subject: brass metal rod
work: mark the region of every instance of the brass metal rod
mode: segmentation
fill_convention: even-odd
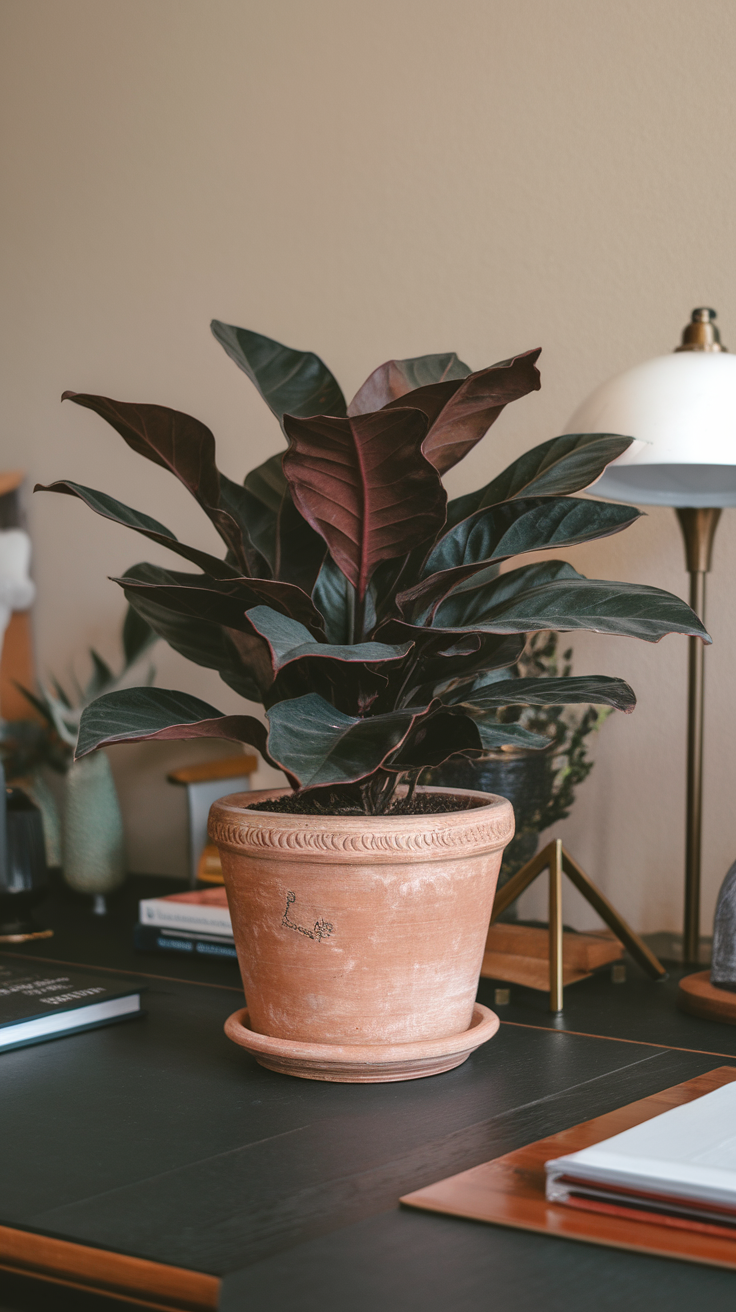
[[[503,913],[525,890],[550,863],[554,843],[549,843],[514,875],[495,895],[490,922],[492,925]]]
[[[616,910],[601,891],[563,847],[562,861],[564,872],[590,905],[624,945],[632,956],[652,978],[658,980],[666,977],[667,972],[643,941]]]
[[[683,936],[683,963],[697,965],[699,956],[702,841],[703,751],[705,648],[702,640],[691,636],[688,641],[688,710],[685,877]],[[714,535],[722,511],[716,507],[697,508],[681,507],[676,510],[684,540],[687,568],[690,575],[690,606],[705,624],[706,574],[710,571]]]
[[[697,965],[699,956],[700,924],[702,835],[704,691],[704,645],[698,637],[690,637],[688,641],[688,723],[687,746],[686,826],[683,962]],[[690,606],[703,621],[705,617],[706,574],[704,570],[690,572]]]
[[[550,997],[549,1008],[552,1013],[560,1013],[563,1008],[563,933],[562,910],[562,878],[563,864],[561,839],[550,845],[549,876],[549,967]]]

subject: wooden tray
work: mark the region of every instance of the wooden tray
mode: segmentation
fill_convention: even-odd
[[[710,969],[684,977],[679,984],[677,1002],[680,1009],[699,1018],[712,1020],[734,1025],[736,1024],[736,992],[714,986],[710,981]]]
[[[547,1160],[585,1148],[736,1080],[736,1067],[722,1066],[701,1076],[534,1143],[519,1150],[406,1195],[399,1201],[409,1206],[563,1238],[727,1268],[736,1269],[736,1237],[715,1236],[653,1223],[608,1216],[546,1202],[544,1165]]]

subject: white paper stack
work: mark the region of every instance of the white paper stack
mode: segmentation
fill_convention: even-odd
[[[637,1214],[640,1218],[693,1228],[705,1225],[732,1228],[736,1242],[736,1080],[685,1105],[673,1109],[598,1144],[546,1163],[546,1195],[549,1201],[611,1214]]]

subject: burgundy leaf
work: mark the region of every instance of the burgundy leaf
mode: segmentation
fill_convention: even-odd
[[[348,419],[320,416],[304,419],[285,415],[284,426],[291,445],[282,462],[298,510],[326,542],[333,559],[363,601],[372,572],[381,562],[406,554],[414,547],[434,537],[445,521],[446,496],[437,472],[420,451],[428,420],[420,410],[393,408]]]
[[[387,361],[375,370],[357,392],[347,409],[347,414],[352,417],[378,410],[417,390],[426,390],[428,385],[444,383],[449,380],[462,380],[470,374],[470,369],[453,353],[427,355],[408,359]]]
[[[102,396],[65,391],[62,397],[96,412],[114,428],[134,451],[175,474],[204,509],[223,539],[241,563],[245,564],[242,532],[232,515],[221,507],[220,475],[215,462],[215,439],[210,429],[200,421],[184,413],[163,406],[120,402]]]
[[[473,373],[451,392],[448,383],[436,384],[405,395],[401,401],[402,406],[416,405],[430,415],[430,428],[422,448],[424,454],[440,473],[444,473],[460,461],[479,441],[498,417],[505,405],[540,387],[540,376],[535,364],[541,352],[539,348]],[[436,415],[438,402],[444,398],[445,403]]]

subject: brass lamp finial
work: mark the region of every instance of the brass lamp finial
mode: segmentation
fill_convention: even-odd
[[[676,348],[676,352],[695,351],[720,352],[727,352],[727,348],[721,344],[719,331],[714,322],[717,316],[715,310],[704,307],[693,309],[691,316],[691,321],[683,331],[681,344]]]

